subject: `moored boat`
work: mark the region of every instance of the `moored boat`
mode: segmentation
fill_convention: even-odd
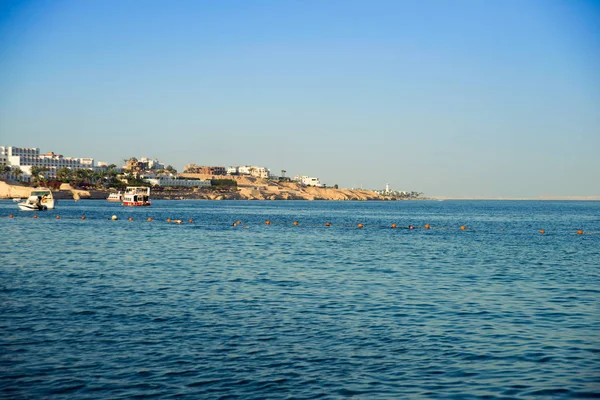
[[[150,206],[151,204],[149,199],[150,191],[150,187],[127,187],[123,195],[123,206]]]
[[[117,191],[119,192],[114,192],[110,193],[108,197],[107,196],[107,201],[114,202],[122,202],[123,200],[123,195],[121,191]]]
[[[19,209],[25,211],[42,211],[56,208],[55,207],[55,201],[53,197],[51,189],[35,189],[30,192],[29,197],[24,201],[18,204]]]

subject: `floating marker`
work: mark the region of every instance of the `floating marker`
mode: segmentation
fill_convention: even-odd
[[[131,217],[128,218],[129,221],[133,221],[133,218]]]
[[[331,225],[330,222],[326,222],[325,225],[327,227],[329,227]]]
[[[464,225],[460,227],[460,230],[464,230],[462,231],[466,230],[466,225],[465,227]]]
[[[36,219],[39,217],[36,215],[34,215],[33,218]]]
[[[14,218],[13,214],[10,214],[9,217],[10,219]]]
[[[167,218],[166,222],[167,220],[167,222],[171,222],[171,218]]]
[[[297,220],[296,222],[295,220],[293,223],[294,226],[297,226],[298,224]]]
[[[188,221],[189,223],[193,223],[194,222],[193,219],[189,219]]]
[[[81,216],[81,219],[84,220],[87,218],[85,216]]]
[[[266,225],[270,225],[271,223],[268,219],[265,223]]]
[[[545,234],[545,230],[544,229],[540,229],[542,230],[539,230],[540,235],[541,234]]]
[[[147,219],[148,222],[151,222],[152,220],[151,216],[150,218],[149,216]]]
[[[118,217],[115,215],[114,215],[110,218],[113,220],[118,220]]]
[[[397,226],[394,222],[391,226],[392,229],[396,229],[397,227]]]
[[[411,230],[415,228],[411,225],[409,225],[408,228],[409,229]]]
[[[577,234],[578,234],[580,235],[584,233],[583,230],[579,229],[577,232]]]
[[[363,228],[363,224],[361,223],[359,223],[358,226],[359,229],[362,229]]]
[[[429,224],[425,224],[424,228],[425,226],[425,229],[430,229],[430,225]]]
[[[60,219],[60,216],[58,215],[57,214],[56,219]]]

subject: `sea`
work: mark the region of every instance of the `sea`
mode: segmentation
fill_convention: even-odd
[[[15,202],[0,200],[0,399],[121,399],[142,398],[245,399],[541,399],[600,398],[600,202],[557,201],[154,201],[151,207],[128,208],[98,200],[59,201],[56,209],[38,213],[19,211]]]

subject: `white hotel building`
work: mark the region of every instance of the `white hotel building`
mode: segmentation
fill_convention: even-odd
[[[271,176],[270,170],[268,168],[257,166],[253,166],[245,165],[243,166],[231,166],[227,168],[227,174],[232,175],[247,175],[264,179],[269,179]]]
[[[325,185],[320,182],[319,178],[315,177],[303,176],[296,175],[293,179],[293,181],[295,181],[299,182],[304,186],[324,187]]]
[[[62,155],[51,152],[40,154],[39,148],[23,148],[11,146],[0,146],[0,165],[5,165],[10,166],[13,170],[18,167],[24,173],[18,178],[24,181],[29,181],[31,178],[31,167],[44,167],[48,169],[42,174],[49,179],[56,178],[56,173],[58,169],[66,167],[72,170],[81,169],[94,169],[94,158],[81,158],[63,157]],[[16,178],[13,173],[9,178]]]

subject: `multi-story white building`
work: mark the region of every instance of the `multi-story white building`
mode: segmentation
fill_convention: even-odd
[[[43,173],[44,177],[52,179],[56,177],[57,170],[64,167],[72,169],[94,169],[94,158],[79,158],[65,157],[59,154],[52,152],[41,154],[39,148],[23,148],[11,146],[0,146],[0,164],[9,166],[14,170],[18,167],[22,172],[21,180],[29,181],[31,177],[31,168],[35,167],[47,169]]]
[[[293,180],[301,183],[302,185],[307,186],[323,187],[324,185],[320,183],[319,178],[306,176],[302,176],[296,175],[293,179]]]
[[[150,159],[146,157],[142,157],[138,160],[148,166],[147,167],[147,168],[153,170],[165,170],[165,166],[163,162],[162,164],[158,159]]]
[[[245,165],[243,166],[231,166],[227,168],[227,174],[232,175],[247,175],[264,179],[269,179],[271,176],[270,170],[268,168],[257,166],[253,166]]]
[[[211,180],[205,180],[189,178],[181,178],[170,176],[161,176],[159,177],[146,179],[150,184],[163,187],[207,187],[211,186]]]

